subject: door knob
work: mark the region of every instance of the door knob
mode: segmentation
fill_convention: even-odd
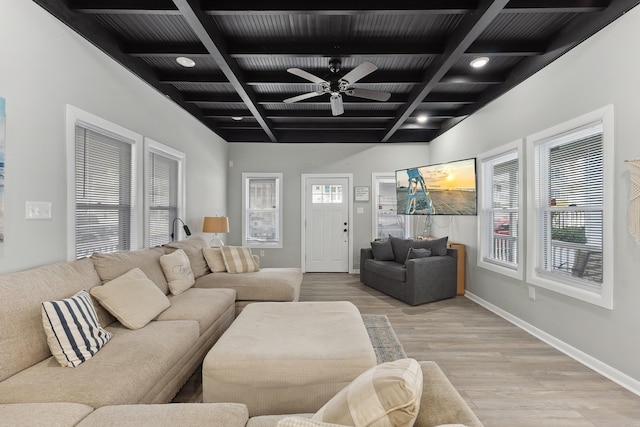
[[[345,227],[347,224],[347,222],[344,222]]]
[[[342,231],[347,232],[347,228],[346,228]]]

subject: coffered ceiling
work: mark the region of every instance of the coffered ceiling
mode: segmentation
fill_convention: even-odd
[[[640,0],[498,0],[494,1],[440,0],[349,1],[259,0],[33,0],[56,17],[168,97],[229,142],[427,142],[497,98],[638,4]],[[471,68],[470,61],[484,56],[490,60],[483,68]],[[196,66],[184,67],[175,60],[181,56],[192,60]],[[332,58],[339,60],[340,70],[335,74],[328,69]],[[282,101],[307,93],[297,102]],[[332,93],[336,104],[332,113]],[[425,115],[426,122],[417,119]]]

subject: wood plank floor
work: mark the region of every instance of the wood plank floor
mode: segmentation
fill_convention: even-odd
[[[364,313],[387,315],[408,356],[420,360],[432,360],[437,362],[486,427],[571,426],[640,426],[640,398],[468,299],[463,297],[412,307],[363,285],[357,275],[329,273],[307,273],[304,277],[300,301],[341,300],[351,301]]]
[[[359,276],[339,273],[308,273],[304,275],[300,301],[324,301],[345,300],[353,302],[362,313],[387,315],[408,356],[416,359],[436,361],[486,427],[572,427],[577,426],[640,427],[640,397],[619,386],[468,299],[463,297],[412,307],[361,284]],[[173,402],[197,402],[201,397],[200,373],[196,372]]]

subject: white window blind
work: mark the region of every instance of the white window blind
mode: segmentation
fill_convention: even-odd
[[[537,173],[536,210],[538,252],[536,267],[538,274],[562,283],[595,292],[600,292],[603,279],[603,257],[604,163],[603,136],[603,123],[599,121],[568,132],[541,141],[536,144],[535,168]]]
[[[90,255],[94,252],[108,252],[130,249],[132,206],[132,141],[106,131],[77,123],[75,127],[75,229],[76,257],[79,258]]]
[[[483,193],[482,205],[483,235],[482,244],[485,245],[482,252],[483,261],[496,264],[512,269],[517,269],[519,261],[518,245],[519,205],[519,184],[520,186],[518,155],[517,149],[482,161]]]
[[[148,243],[150,247],[158,246],[170,242],[171,238],[173,220],[178,216],[178,203],[179,162],[178,160],[153,151],[149,151],[148,168],[147,173],[148,185],[147,189],[149,201],[148,224]]]

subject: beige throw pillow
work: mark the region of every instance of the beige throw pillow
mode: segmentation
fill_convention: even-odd
[[[212,272],[227,272],[222,253],[221,247],[213,247],[211,248],[206,248],[202,249],[203,254],[209,267]]]
[[[143,327],[170,306],[169,298],[138,268],[134,268],[123,275],[102,285],[90,289],[91,295],[96,298],[103,307],[119,320],[121,324],[130,329],[139,329]]]
[[[384,363],[371,368],[359,376],[327,402],[312,418],[314,420],[350,426],[361,426],[380,425],[401,427],[413,425],[417,417],[420,405],[423,381],[423,375],[419,363],[413,359],[403,359],[392,362]]]
[[[337,424],[329,423],[322,422],[299,416],[288,416],[280,420],[276,425],[276,427],[344,427]]]
[[[173,295],[177,295],[192,287],[195,283],[194,273],[191,268],[189,259],[184,250],[179,249],[171,253],[160,257],[160,262],[165,275],[167,279],[170,291]]]
[[[259,270],[259,266],[252,255],[250,248],[233,246],[223,246],[221,249],[227,272],[232,273],[238,273],[255,272]]]

